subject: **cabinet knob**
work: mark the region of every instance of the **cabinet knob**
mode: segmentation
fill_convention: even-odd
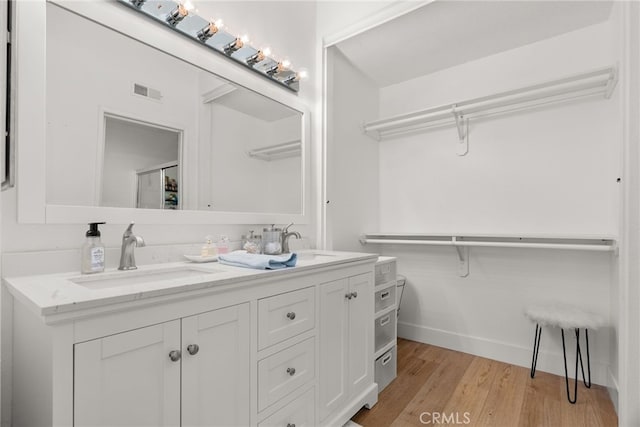
[[[292,423],[288,423],[286,427],[296,427],[296,424]]]
[[[181,351],[179,350],[173,350],[169,352],[169,357],[171,361],[175,362],[180,360],[181,358]]]
[[[194,355],[198,353],[199,349],[199,345],[195,344],[191,344],[187,346],[187,350],[190,355]]]
[[[287,313],[286,317],[291,320],[294,320],[296,316],[296,313],[294,312],[291,312]]]
[[[345,293],[345,298],[346,298],[350,300],[352,299],[352,295],[351,293],[347,293],[346,295]]]
[[[296,369],[294,368],[287,368],[287,371],[286,372],[291,376],[292,376],[296,373]]]
[[[351,294],[353,298],[357,298],[358,294],[357,292],[352,292]]]

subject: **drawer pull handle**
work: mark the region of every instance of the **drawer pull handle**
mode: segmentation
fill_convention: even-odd
[[[390,291],[386,291],[381,293],[380,298],[381,300],[385,300],[385,299],[389,298],[390,294]]]
[[[287,368],[286,372],[291,376],[295,375],[296,371],[296,369],[294,368]]]
[[[380,320],[380,326],[384,326],[390,322],[391,315],[387,315],[387,316],[381,319]]]
[[[381,362],[381,363],[383,366],[387,364],[392,359],[392,355],[390,352],[388,355],[384,356]]]
[[[347,293],[346,295],[345,293],[345,298],[349,299],[350,300],[351,300],[353,296],[352,293]]]
[[[187,346],[187,350],[190,355],[194,355],[198,353],[199,349],[199,345],[195,344],[191,344]]]
[[[288,312],[286,316],[288,319],[293,320],[295,319],[296,315],[296,313],[294,312]]]
[[[181,352],[178,350],[174,350],[169,352],[169,357],[171,361],[176,362],[180,360],[181,358]]]
[[[296,424],[292,423],[288,423],[286,427],[296,427]]]
[[[353,298],[357,298],[358,294],[357,292],[352,292],[351,294]]]

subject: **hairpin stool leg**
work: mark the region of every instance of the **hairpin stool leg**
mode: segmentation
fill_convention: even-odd
[[[575,404],[577,397],[577,386],[578,364],[580,359],[579,338],[579,329],[576,327],[575,331],[577,342],[576,353],[575,374],[573,400],[571,397],[569,386],[569,381],[567,365],[566,348],[565,343],[564,330],[561,328],[562,341],[563,345],[563,354],[564,360],[565,378],[566,388],[568,401],[572,404]]]
[[[536,324],[536,328],[534,338],[533,353],[532,364],[530,374],[530,378],[534,378],[535,374],[538,356],[541,336],[542,331],[542,327]]]

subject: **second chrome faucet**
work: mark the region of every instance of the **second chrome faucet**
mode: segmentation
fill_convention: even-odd
[[[283,229],[281,236],[282,250],[283,253],[290,253],[289,242],[289,238],[294,235],[297,239],[301,239],[301,236],[299,232],[295,231],[288,231],[291,226],[294,224],[292,222]]]
[[[136,246],[141,247],[145,246],[145,242],[143,238],[134,234],[132,230],[134,223],[132,221],[123,234],[120,261],[118,269],[121,270],[132,270],[137,269],[136,262],[135,264],[134,250]]]

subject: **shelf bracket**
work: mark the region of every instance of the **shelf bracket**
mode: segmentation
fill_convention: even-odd
[[[468,125],[469,119],[465,117],[456,110],[457,105],[453,104],[451,110],[455,120],[456,125],[458,132],[458,142],[456,151],[458,156],[465,156],[468,152]]]
[[[609,77],[606,84],[605,91],[605,98],[609,100],[612,95],[613,91],[618,81],[618,70],[616,66],[615,68],[613,68]]]
[[[469,246],[459,246],[456,244],[457,240],[455,236],[452,236],[452,244],[453,244],[458,256],[458,273],[460,277],[467,277],[469,274]]]

